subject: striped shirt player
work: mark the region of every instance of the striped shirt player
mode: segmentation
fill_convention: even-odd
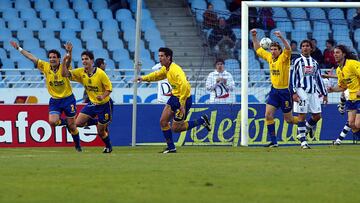
[[[321,102],[319,98],[319,92],[324,98],[324,102],[327,103],[327,91],[322,78],[320,69],[319,65],[316,60],[310,56],[313,47],[309,40],[303,40],[300,45],[302,54],[295,60],[292,68],[291,75],[291,85],[293,93],[294,105],[294,112],[299,113],[298,120],[298,137],[301,142],[301,147],[305,149],[310,148],[306,141],[306,135],[307,129],[309,133],[311,138],[313,138],[316,124],[321,117]],[[306,123],[305,121],[307,112],[312,114],[310,119]]]

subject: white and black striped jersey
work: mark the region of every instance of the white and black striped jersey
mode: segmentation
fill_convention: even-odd
[[[306,93],[314,93],[318,91],[321,95],[327,96],[327,90],[321,77],[321,72],[320,67],[316,60],[311,57],[312,56],[307,57],[300,55],[301,56],[296,59],[295,60],[293,65],[291,68],[291,78],[290,76],[291,82],[291,86],[293,91],[296,92],[296,88],[302,88],[304,89]]]

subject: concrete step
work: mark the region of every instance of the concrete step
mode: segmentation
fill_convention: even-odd
[[[202,47],[203,43],[201,40],[198,39],[194,41],[188,40],[183,40],[185,41],[179,40],[164,40],[166,41],[166,45],[169,47],[189,47],[187,48],[192,47],[190,48],[195,47]]]
[[[161,33],[161,37],[194,37],[198,36],[199,38],[199,34],[197,30],[189,31],[185,32],[187,31],[180,31],[182,30],[176,31],[172,31],[160,30]]]
[[[181,7],[176,7],[172,8],[149,8],[149,9],[151,12],[151,16],[155,18],[156,17],[162,16],[163,17],[172,16],[170,17],[179,16],[185,17],[186,16],[191,16],[191,15],[188,10],[188,9]]]
[[[162,17],[158,18],[154,18],[154,20],[158,27],[162,27],[169,26],[167,27],[174,26],[194,26],[196,25],[194,21],[193,21],[191,17],[174,17],[168,18],[170,17],[165,18],[161,18]]]
[[[186,6],[184,2],[185,1],[177,0],[165,0],[167,1],[161,0],[146,0],[146,4],[148,8],[153,8],[164,7],[168,8],[169,7],[182,7]]]

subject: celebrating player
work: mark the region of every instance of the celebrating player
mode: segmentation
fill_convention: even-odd
[[[104,147],[103,153],[112,153],[112,146],[110,140],[109,133],[107,132],[108,126],[112,118],[112,111],[113,105],[109,96],[112,91],[112,84],[109,79],[105,72],[101,69],[93,66],[94,57],[92,53],[93,52],[85,51],[81,54],[82,63],[84,67],[78,68],[74,70],[69,70],[65,68],[62,71],[62,76],[70,78],[70,80],[76,81],[84,85],[86,91],[89,97],[90,102],[83,108],[79,114],[76,119],[76,126],[81,127],[97,124],[97,131],[102,140],[105,144],[105,149]],[[63,61],[63,65],[68,64],[69,56],[65,56]],[[97,119],[92,119],[97,116]]]
[[[294,112],[299,113],[298,120],[298,137],[301,142],[301,148],[306,149],[310,148],[306,140],[306,128],[308,127],[312,137],[315,130],[316,123],[321,119],[321,103],[319,99],[318,89],[323,96],[323,102],[326,104],[328,100],[327,97],[327,91],[325,87],[322,79],[319,65],[315,59],[310,56],[312,49],[312,44],[310,40],[304,40],[300,43],[301,51],[301,55],[294,62],[291,79],[293,91],[294,108]],[[311,117],[306,123],[305,121],[307,113],[312,113]]]
[[[255,50],[258,56],[266,60],[269,64],[270,69],[271,89],[268,100],[267,100],[265,116],[265,121],[271,141],[266,147],[278,147],[278,145],[275,130],[275,126],[274,115],[276,111],[279,107],[282,109],[284,120],[289,123],[297,123],[297,118],[292,116],[292,101],[291,94],[289,88],[290,63],[291,49],[289,44],[286,39],[282,36],[280,31],[275,31],[274,33],[282,42],[286,46],[283,52],[280,44],[276,42],[272,42],[270,46],[270,53],[265,50],[261,47],[257,38],[257,32],[255,28],[251,30],[253,45]]]
[[[159,55],[158,53],[159,60],[162,66],[160,70],[156,71],[144,76],[136,78],[139,82],[144,81],[158,81],[167,78],[169,83],[172,87],[172,94],[164,108],[160,120],[160,124],[162,131],[167,143],[167,148],[160,153],[176,153],[176,148],[172,136],[172,131],[176,132],[180,132],[184,131],[189,130],[197,126],[202,125],[209,131],[211,130],[210,123],[206,115],[202,115],[201,118],[193,121],[185,121],[187,114],[191,107],[192,103],[191,92],[191,88],[190,84],[187,80],[184,72],[180,66],[176,64],[172,61],[173,53],[171,49],[163,47],[159,49]],[[173,118],[172,126],[170,126],[170,120]]]
[[[11,40],[10,44],[22,54],[33,62],[36,66],[44,75],[46,79],[46,86],[51,97],[49,103],[49,123],[53,126],[58,126],[65,125],[71,134],[73,138],[75,145],[75,149],[80,152],[82,151],[80,144],[79,133],[77,128],[75,124],[76,108],[76,101],[74,96],[72,92],[72,88],[70,82],[68,78],[63,77],[61,73],[64,66],[60,64],[61,54],[56,50],[50,50],[48,53],[49,62],[44,61],[38,58],[27,51],[23,49],[15,42]],[[68,57],[71,59],[72,48],[72,44],[68,41],[65,45]],[[66,120],[61,118],[62,111],[66,116]],[[70,68],[70,60],[66,67]]]
[[[338,65],[336,72],[338,78],[338,82],[337,86],[328,88],[328,92],[339,92],[343,91],[347,89],[349,90],[349,99],[345,102],[345,107],[348,113],[348,124],[352,130],[355,137],[359,137],[360,135],[360,83],[360,62],[357,61],[357,57],[352,53],[349,50],[346,46],[342,45],[337,45],[334,50],[334,54],[335,60]],[[341,142],[341,137],[338,141],[340,140],[340,142],[333,144],[340,144]]]

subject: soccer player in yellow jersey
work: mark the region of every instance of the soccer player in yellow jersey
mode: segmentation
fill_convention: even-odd
[[[269,64],[270,71],[271,89],[266,105],[265,118],[265,122],[267,126],[268,132],[268,136],[270,136],[271,142],[266,147],[278,147],[275,129],[274,115],[277,109],[280,108],[282,109],[284,120],[289,123],[297,123],[297,119],[292,114],[292,98],[289,87],[290,68],[290,64],[291,50],[290,46],[286,39],[282,36],[280,31],[275,31],[274,34],[281,40],[285,47],[283,51],[279,43],[273,41],[270,46],[270,53],[261,47],[257,38],[257,32],[255,28],[251,30],[253,45],[256,51],[257,55],[267,61]]]
[[[345,107],[348,113],[348,123],[353,132],[354,136],[360,137],[360,63],[357,59],[356,55],[352,54],[346,46],[342,45],[337,45],[334,50],[334,58],[338,65],[336,72],[338,78],[338,82],[337,86],[333,87],[328,87],[328,92],[341,92],[347,90],[349,91],[349,99],[345,102]],[[341,143],[337,140],[340,143],[333,143],[336,145]]]
[[[161,47],[158,54],[159,60],[162,66],[160,69],[147,75],[137,78],[138,81],[158,81],[167,78],[169,83],[172,87],[172,96],[168,99],[167,103],[164,108],[160,120],[160,126],[167,143],[167,148],[160,153],[176,153],[176,148],[173,141],[172,135],[172,131],[176,132],[180,132],[192,129],[196,126],[203,125],[209,132],[211,129],[210,123],[206,115],[202,115],[199,119],[192,121],[185,121],[187,114],[190,109],[192,104],[191,89],[190,83],[188,82],[185,74],[181,67],[172,61],[173,53],[171,49],[165,47]],[[172,126],[170,126],[170,122],[173,117]]]
[[[84,51],[81,56],[83,67],[72,70],[62,69],[62,76],[70,78],[70,80],[76,81],[84,85],[86,91],[89,97],[90,102],[83,108],[79,114],[76,119],[76,126],[83,127],[88,125],[92,125],[96,124],[98,133],[105,145],[103,153],[112,153],[112,146],[110,140],[109,134],[107,130],[108,126],[112,119],[112,114],[113,104],[110,95],[112,91],[112,84],[110,80],[106,74],[102,69],[93,66],[94,61],[94,57],[93,53],[88,51]],[[63,65],[68,64],[69,56],[65,56],[63,61]],[[97,116],[97,120],[92,119]]]
[[[80,152],[82,151],[80,144],[79,133],[77,128],[75,124],[76,108],[76,101],[74,96],[72,92],[72,88],[70,84],[70,80],[62,76],[61,71],[64,67],[60,64],[61,54],[56,50],[49,50],[48,54],[49,62],[44,61],[38,58],[27,51],[23,49],[15,42],[11,41],[10,44],[22,54],[33,62],[37,67],[44,75],[46,79],[46,84],[48,91],[51,96],[49,103],[49,123],[53,126],[66,125],[73,138],[75,145],[75,149]],[[72,44],[68,42],[65,44],[65,48],[70,58],[71,58],[72,48]],[[62,111],[67,116],[66,120],[61,118]],[[71,68],[69,63],[67,67]]]

